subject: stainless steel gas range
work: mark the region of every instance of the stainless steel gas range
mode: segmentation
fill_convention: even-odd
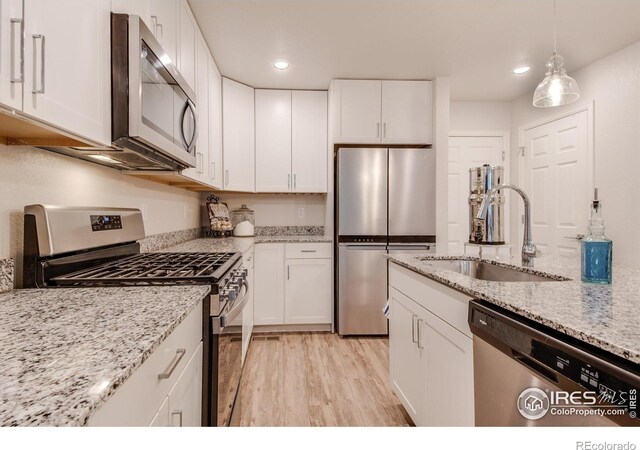
[[[24,239],[23,288],[87,287],[202,284],[212,286],[209,301],[203,302],[203,377],[202,424],[206,426],[225,426],[229,425],[242,372],[242,326],[242,311],[249,298],[248,292],[247,271],[242,265],[242,255],[238,253],[140,253],[139,240],[145,237],[142,213],[136,209],[88,207],[64,207],[44,205],[29,205],[24,209]]]

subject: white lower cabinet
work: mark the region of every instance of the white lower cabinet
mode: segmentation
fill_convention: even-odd
[[[466,320],[470,297],[436,282],[394,264],[389,265],[389,294],[391,309],[389,329],[390,355],[390,375],[392,388],[417,426],[474,426],[473,339]]]
[[[425,404],[424,400],[425,392],[426,366],[426,353],[418,343],[418,321],[424,309],[395,289],[390,288],[391,312],[389,324],[390,370],[392,388],[415,424],[420,425],[423,417]]]
[[[331,243],[292,244],[268,243],[266,244],[257,244],[255,250],[255,297],[254,316],[256,325],[282,325],[327,324],[332,323],[331,266]]]
[[[196,427],[201,425],[202,399],[202,344],[201,342],[195,353],[183,371],[169,394],[168,401],[169,425],[176,427]]]
[[[202,351],[202,302],[190,313],[145,361],[114,393],[88,420],[89,426],[155,426],[178,425],[181,418],[183,426],[197,426],[201,425]]]

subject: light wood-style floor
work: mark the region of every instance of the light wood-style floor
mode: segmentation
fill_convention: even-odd
[[[259,335],[252,343],[245,365],[241,386],[232,421],[232,426],[408,426],[409,422],[405,412],[389,385],[388,340],[384,338],[367,337],[343,338],[331,333],[288,333],[278,335],[280,340],[272,340],[274,335]]]

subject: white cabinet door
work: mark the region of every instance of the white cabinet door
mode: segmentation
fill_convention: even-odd
[[[328,149],[327,109],[327,91],[292,91],[292,156],[293,188],[295,192],[315,193],[327,193],[327,153]]]
[[[196,105],[198,113],[197,126],[198,135],[195,149],[196,155],[196,167],[183,170],[182,174],[192,179],[205,183],[209,182],[209,157],[210,153],[209,142],[209,89],[208,66],[209,51],[203,39],[198,39],[196,50],[197,62],[196,85]]]
[[[474,426],[474,390],[473,367],[473,340],[426,310],[423,315],[424,323],[423,331],[427,349],[426,360],[426,405],[425,426]]]
[[[431,81],[382,81],[382,129],[381,134],[383,143],[396,144],[427,144],[431,143],[432,118]]]
[[[25,59],[24,112],[68,131],[100,143],[110,144],[110,0],[24,0],[25,30]]]
[[[423,308],[395,289],[390,287],[389,292],[391,304],[389,326],[390,375],[392,388],[416,425],[422,425],[425,403],[424,399],[426,382],[425,349],[419,347],[421,315],[425,312]]]
[[[178,2],[175,0],[150,0],[149,10],[149,14],[151,26],[150,29],[162,47],[175,64],[177,60],[177,28],[178,22],[176,19],[178,15]]]
[[[167,427],[170,425],[169,418],[169,399],[167,396],[158,411],[149,425],[151,427]]]
[[[223,178],[222,176],[223,166],[222,153],[223,155],[222,132],[222,78],[218,69],[212,57],[208,57],[209,90],[209,179],[208,184],[219,189],[223,189]]]
[[[336,80],[335,84],[337,105],[336,110],[335,143],[379,143],[381,138],[381,80]]]
[[[285,324],[322,324],[331,323],[331,259],[286,259]]]
[[[292,136],[291,131],[292,119],[291,112],[292,92],[287,90],[270,90],[256,89],[255,94],[255,138],[256,192],[289,192],[292,188],[291,155]]]
[[[201,427],[202,396],[202,366],[203,348],[201,342],[195,353],[176,382],[168,397],[169,421],[170,426],[187,427]]]
[[[254,303],[254,321],[255,325],[275,325],[284,324],[284,244],[275,243],[277,244],[260,244],[256,245],[254,255],[255,276]]]
[[[223,146],[224,186],[225,190],[248,192],[253,192],[255,188],[254,117],[254,89],[248,86],[223,77]]]
[[[0,4],[0,103],[11,108],[22,110],[22,104],[24,73],[23,36],[22,31],[24,26],[23,17],[23,7],[22,0],[2,0]]]
[[[145,23],[149,29],[153,31],[153,28],[150,16],[150,0],[111,0],[111,8],[112,12],[117,13],[130,14],[139,16]]]
[[[178,69],[183,77],[190,87],[195,88],[196,80],[196,46],[197,28],[196,24],[186,0],[181,0],[178,9],[178,26],[179,30],[178,35]]]

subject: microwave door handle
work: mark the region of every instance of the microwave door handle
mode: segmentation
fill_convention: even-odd
[[[197,140],[198,130],[198,125],[197,112],[195,106],[191,100],[187,98],[187,101],[182,111],[180,122],[181,122],[181,136],[183,144],[187,152],[191,153],[195,144]],[[190,140],[188,143],[185,135],[184,124],[184,120],[187,110],[191,110],[194,121],[194,129]]]

